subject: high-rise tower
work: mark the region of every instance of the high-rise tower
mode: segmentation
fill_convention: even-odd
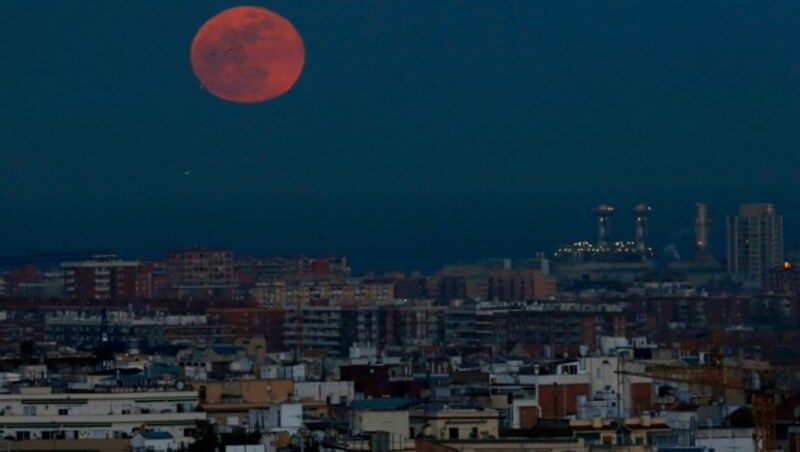
[[[727,237],[728,245],[728,271],[759,284],[763,287],[766,285],[769,270],[781,266],[783,262],[783,221],[782,216],[777,214],[772,204],[744,204],[739,206],[739,212],[737,216],[729,216],[727,221],[728,225]]]

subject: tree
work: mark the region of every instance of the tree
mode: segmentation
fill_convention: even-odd
[[[36,351],[36,343],[32,340],[26,340],[21,342],[19,347],[20,351],[20,355],[24,358],[32,358]]]
[[[243,428],[236,428],[230,433],[221,433],[221,446],[234,445],[255,445],[260,443],[261,435],[259,432],[248,432]]]
[[[212,423],[206,420],[197,421],[192,437],[196,440],[186,449],[190,452],[200,452],[215,451],[220,443],[218,440],[215,427]]]

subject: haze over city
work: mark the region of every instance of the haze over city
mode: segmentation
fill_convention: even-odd
[[[645,201],[654,206],[653,237],[662,247],[670,243],[670,235],[690,225],[694,202],[709,202],[717,224],[741,202],[775,202],[790,220],[796,220],[798,99],[797,68],[800,33],[791,18],[798,14],[797,2],[672,2],[656,5],[629,1],[607,5],[501,1],[454,4],[447,2],[272,2],[301,32],[308,59],[296,86],[282,97],[262,104],[236,105],[212,97],[197,83],[186,52],[199,25],[230,2],[84,2],[77,3],[11,2],[0,23],[10,43],[0,81],[4,164],[0,168],[0,205],[5,213],[0,247],[6,254],[96,248],[155,256],[169,248],[197,243],[231,247],[242,253],[347,254],[363,270],[431,269],[445,261],[551,251],[561,243],[592,235],[590,207],[605,201],[622,207]],[[614,234],[630,235],[619,220]],[[795,237],[786,237],[789,248],[797,248]]]
[[[234,452],[469,452],[509,450],[531,452],[767,452],[800,450],[800,133],[800,1],[618,1],[614,2],[511,0],[266,0],[245,5],[229,0],[5,0],[0,21],[3,66],[0,85],[0,451],[44,450]]]

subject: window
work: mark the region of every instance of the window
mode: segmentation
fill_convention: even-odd
[[[578,370],[577,365],[566,365],[561,368],[561,374],[564,375],[574,375],[578,373],[577,370]]]
[[[23,415],[26,416],[35,416],[37,413],[37,406],[26,405],[24,406],[23,407]]]
[[[449,439],[458,439],[459,437],[459,429],[457,428],[449,428]]]
[[[58,415],[62,416],[67,415],[68,415],[68,408],[58,408]]]

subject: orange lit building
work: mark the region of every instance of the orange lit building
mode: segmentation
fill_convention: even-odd
[[[256,380],[197,381],[189,383],[191,387],[198,391],[201,409],[207,413],[209,419],[214,419],[218,425],[229,425],[231,418],[239,418],[239,425],[248,419],[248,414],[250,409],[266,408],[274,404],[289,401],[294,390],[294,382],[289,379],[260,379]]]

